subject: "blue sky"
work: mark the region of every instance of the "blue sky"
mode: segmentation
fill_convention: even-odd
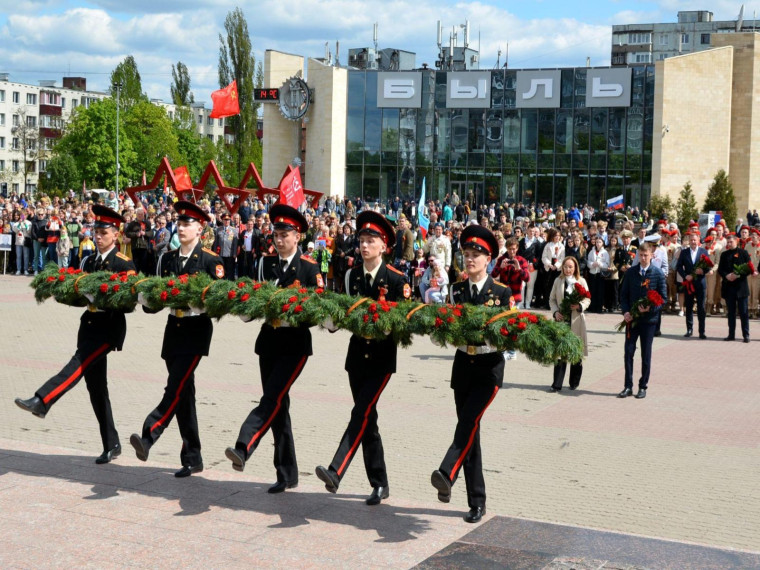
[[[86,76],[90,90],[107,90],[110,72],[126,55],[134,55],[149,97],[170,100],[171,66],[180,60],[188,66],[196,100],[210,102],[210,92],[218,88],[217,69],[219,38],[227,12],[240,5],[247,19],[256,55],[262,62],[264,50],[273,49],[314,57],[323,57],[326,41],[334,54],[337,40],[340,44],[340,61],[345,65],[348,48],[371,46],[373,23],[379,22],[379,48],[391,47],[417,52],[417,65],[432,64],[436,58],[436,21],[441,20],[447,37],[450,30],[470,20],[470,46],[481,49],[481,68],[495,67],[499,48],[504,52],[509,43],[509,67],[526,68],[584,65],[588,56],[593,65],[609,65],[612,24],[676,21],[678,10],[710,9],[718,20],[734,20],[742,4],[723,0],[699,3],[676,0],[587,0],[583,2],[562,2],[557,0],[456,2],[445,0],[260,0],[244,3],[222,0],[95,0],[88,2],[69,0],[0,0],[0,72],[9,72],[13,81],[36,84],[41,79],[55,79],[58,85],[65,74]],[[754,9],[760,14],[760,0],[745,4],[745,19],[751,19]]]

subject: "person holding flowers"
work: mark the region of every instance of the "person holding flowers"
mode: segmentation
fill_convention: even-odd
[[[121,351],[126,333],[126,321],[123,311],[100,310],[89,304],[88,309],[82,314],[77,339],[77,349],[73,357],[61,370],[36,391],[34,396],[26,400],[16,399],[15,404],[38,417],[43,418],[61,397],[75,386],[84,376],[94,413],[99,423],[103,452],[96,460],[97,465],[107,463],[121,453],[119,437],[114,423],[107,385],[107,354],[113,350]],[[125,221],[120,214],[106,207],[95,204],[92,208],[95,219],[95,240],[98,253],[84,259],[81,269],[85,272],[106,271],[135,273],[135,267],[132,261],[118,251],[116,240],[119,225]]]
[[[723,340],[728,341],[735,341],[736,317],[737,306],[739,312],[743,342],[750,343],[748,307],[749,290],[748,275],[754,273],[755,269],[751,261],[749,253],[744,249],[738,247],[739,239],[733,231],[726,236],[726,249],[721,253],[718,268],[718,273],[722,279],[721,284],[721,296],[725,301],[727,305],[728,336]]]
[[[317,466],[315,472],[330,493],[335,493],[361,443],[366,474],[373,489],[366,501],[367,505],[377,505],[389,497],[388,479],[382,442],[377,423],[377,403],[391,376],[396,370],[397,346],[391,335],[382,340],[367,339],[354,334],[350,340],[345,365],[354,402],[350,420],[329,467]],[[356,218],[356,225],[362,264],[351,268],[345,277],[345,289],[348,294],[372,299],[379,302],[393,302],[411,299],[411,288],[402,272],[383,262],[383,254],[393,247],[396,238],[394,228],[380,213],[365,210]]]
[[[550,308],[554,319],[558,322],[567,322],[575,335],[582,339],[584,350],[583,355],[588,356],[585,314],[591,303],[591,296],[585,279],[581,277],[579,263],[575,257],[566,256],[562,264],[562,275],[555,279],[549,298]],[[557,392],[561,391],[567,366],[567,362],[561,361],[554,366],[553,382],[549,392]],[[569,388],[573,391],[579,386],[583,370],[581,362],[570,364]]]
[[[271,428],[274,439],[274,463],[277,481],[268,489],[269,493],[276,494],[297,486],[299,477],[289,410],[289,390],[300,375],[309,357],[313,354],[311,333],[307,326],[285,327],[283,323],[268,322],[263,324],[255,344],[255,352],[259,357],[259,365],[263,394],[258,406],[251,411],[242,425],[234,447],[228,447],[225,452],[227,458],[231,460],[234,470],[243,471],[246,462],[257,448],[267,431]],[[308,221],[298,210],[288,205],[278,203],[270,208],[270,217],[274,226],[273,243],[277,253],[262,257],[259,266],[259,282],[271,281],[279,288],[324,287],[324,279],[317,262],[307,255],[303,255],[298,246],[301,237],[308,229]],[[283,308],[283,312],[290,309],[288,302]]]
[[[487,344],[459,346],[454,357],[451,380],[457,415],[457,424],[453,440],[439,468],[431,474],[431,484],[438,492],[438,499],[447,504],[450,500],[452,487],[455,483],[461,470],[464,471],[468,499],[469,511],[464,520],[470,523],[479,522],[486,513],[486,492],[482,466],[480,442],[480,420],[502,386],[505,366],[505,359],[502,353]],[[469,225],[462,231],[460,244],[463,251],[465,267],[468,278],[452,285],[450,296],[452,305],[470,304],[503,307],[507,311],[513,304],[511,288],[495,281],[488,275],[487,268],[492,258],[498,255],[499,246],[495,237],[487,228],[477,225]]]
[[[165,329],[161,357],[165,361],[168,372],[167,382],[161,402],[145,419],[141,434],[131,434],[130,441],[139,460],[147,461],[151,447],[155,444],[175,415],[183,443],[180,455],[182,468],[174,473],[175,477],[187,477],[203,470],[203,466],[195,402],[194,373],[202,357],[208,355],[213,332],[212,320],[198,308],[172,309]],[[202,247],[200,240],[204,225],[211,219],[199,206],[187,201],[176,201],[173,208],[179,215],[178,222],[179,248],[166,253],[158,260],[157,275],[161,277],[177,277],[176,292],[187,280],[187,276],[206,272],[212,279],[222,279],[225,275],[222,259],[215,253]],[[147,308],[146,312],[158,312],[153,308]],[[167,283],[173,287],[171,280]]]
[[[624,318],[626,337],[624,348],[625,382],[624,389],[618,395],[619,399],[633,395],[633,361],[637,344],[640,339],[642,368],[636,398],[641,399],[646,397],[651,367],[652,346],[660,311],[667,293],[667,284],[663,272],[652,264],[653,254],[653,246],[649,241],[643,241],[638,248],[639,265],[630,267],[622,284],[620,303]]]
[[[705,330],[706,313],[705,306],[705,275],[712,269],[713,264],[706,249],[700,246],[700,237],[698,223],[695,227],[690,226],[690,230],[687,234],[689,247],[681,250],[675,267],[676,271],[683,279],[683,288],[685,295],[685,308],[686,330],[685,337],[691,337],[693,333],[693,316],[695,300],[697,307],[698,327],[699,339],[706,339]]]

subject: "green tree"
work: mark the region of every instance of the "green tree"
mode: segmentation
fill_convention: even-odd
[[[698,221],[699,213],[695,197],[692,190],[691,182],[687,181],[680,193],[677,202],[676,207],[677,223],[682,232],[687,231],[690,221]]]
[[[77,188],[81,185],[82,181],[75,159],[69,153],[56,153],[47,163],[47,178],[45,182],[45,189],[47,193],[55,191],[65,192],[69,189]]]
[[[735,197],[731,183],[728,176],[722,168],[716,173],[713,183],[708,187],[708,191],[703,208],[704,212],[717,211],[722,211],[722,219],[724,219],[729,229],[734,228],[736,224],[737,212]]]
[[[173,80],[171,88],[172,102],[178,106],[190,106],[194,101],[194,96],[190,89],[191,82],[187,66],[179,60],[176,66],[172,65],[172,76]]]
[[[139,101],[148,99],[142,92],[141,78],[134,57],[130,54],[120,63],[116,67],[112,72],[110,78],[110,88],[109,93],[115,100],[117,95],[117,90],[116,85],[120,83],[119,93],[119,97],[121,109],[127,110],[133,106]]]
[[[109,98],[93,103],[87,109],[80,105],[75,111],[63,137],[59,141],[55,148],[54,155],[68,154],[73,157],[81,177],[89,187],[113,187],[115,183],[116,161],[116,102]],[[125,135],[124,122],[125,116],[121,113],[120,138],[120,155],[121,171],[126,178],[135,180],[135,154],[129,137]]]
[[[140,101],[127,111],[124,123],[124,131],[125,138],[129,139],[135,154],[135,158],[130,173],[125,172],[125,176],[134,178],[144,170],[148,172],[154,172],[163,156],[167,156],[174,168],[184,164],[184,157],[180,156],[176,134],[165,108],[153,104],[148,101]]]
[[[254,78],[257,68],[246,20],[239,7],[233,11],[228,13],[224,24],[226,36],[219,35],[220,45],[218,70],[220,87],[227,87],[233,80],[237,82],[238,98],[240,106],[239,115],[225,119],[227,126],[231,127],[235,140],[224,152],[220,153],[221,169],[231,178],[241,179],[250,161],[260,166],[261,162],[261,149],[256,133],[258,105],[253,102]]]
[[[668,196],[652,196],[647,207],[651,219],[657,220],[662,218],[665,213],[670,214],[673,210],[674,207],[671,198]]]

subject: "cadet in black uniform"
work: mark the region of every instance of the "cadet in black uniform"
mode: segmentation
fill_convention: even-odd
[[[187,310],[171,310],[165,330],[161,356],[165,361],[169,375],[163,398],[156,408],[148,415],[143,425],[142,435],[132,434],[129,441],[135,449],[138,460],[146,461],[151,447],[157,440],[176,414],[183,445],[180,456],[182,468],[175,473],[175,477],[186,477],[203,470],[203,466],[195,404],[194,372],[203,356],[208,355],[213,331],[211,320],[206,314],[188,308]],[[191,202],[177,201],[173,207],[179,215],[177,231],[181,246],[162,255],[158,262],[157,275],[164,277],[168,276],[193,275],[204,272],[217,280],[225,277],[221,258],[211,251],[202,247],[200,237],[204,224],[210,220],[207,214]]]
[[[259,358],[263,395],[258,406],[252,410],[241,427],[235,447],[226,448],[226,456],[232,461],[234,470],[243,471],[246,462],[255,450],[270,427],[274,437],[274,465],[276,469],[277,482],[268,489],[268,493],[279,493],[298,485],[298,472],[289,409],[289,390],[302,371],[308,358],[312,353],[312,340],[308,327],[292,327],[282,324],[276,328],[265,322],[256,341],[255,351]],[[293,285],[297,280],[302,287],[324,287],[324,282],[316,261],[300,252],[298,245],[301,235],[309,228],[306,219],[295,208],[282,204],[277,204],[270,209],[270,218],[274,224],[273,242],[278,254],[263,257],[259,265],[259,281],[274,281],[276,285],[283,288]]]
[[[485,480],[483,476],[479,434],[481,418],[502,385],[505,363],[503,354],[486,345],[458,347],[453,364],[451,386],[454,392],[458,422],[453,441],[438,470],[432,472],[431,483],[438,491],[439,501],[450,502],[451,488],[463,466],[470,510],[464,520],[473,523],[480,521],[486,510]],[[471,225],[462,232],[461,239],[468,279],[451,286],[451,303],[460,304],[466,303],[502,307],[508,310],[510,306],[510,289],[492,280],[486,271],[490,259],[498,254],[498,242],[490,231],[482,226]]]
[[[16,405],[43,419],[52,405],[77,384],[84,374],[92,406],[99,424],[104,451],[95,461],[99,464],[108,463],[122,452],[114,423],[107,385],[107,354],[113,350],[121,351],[126,333],[126,320],[123,312],[98,310],[91,304],[81,318],[77,341],[77,350],[67,365],[58,373],[37,390],[34,397],[26,400],[16,399]],[[81,265],[84,272],[106,271],[135,273],[135,266],[131,260],[119,252],[116,243],[119,224],[126,222],[123,217],[109,208],[99,205],[93,205],[92,210],[95,217],[95,240],[98,253],[85,258]]]
[[[373,491],[366,501],[367,505],[376,505],[390,496],[382,443],[377,424],[377,403],[391,376],[396,370],[397,346],[391,337],[381,340],[371,340],[353,335],[350,340],[345,366],[348,373],[354,404],[349,423],[329,468],[318,466],[316,472],[328,491],[335,493],[361,442],[366,472]],[[346,290],[348,294],[378,299],[383,291],[387,302],[411,298],[411,289],[404,274],[383,262],[383,254],[395,244],[395,233],[389,222],[380,214],[368,211],[357,216],[357,233],[363,264],[353,268],[346,274]]]

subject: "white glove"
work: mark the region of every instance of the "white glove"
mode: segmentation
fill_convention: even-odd
[[[339,329],[335,325],[331,317],[328,317],[322,324],[321,326],[327,330],[332,333],[336,332]]]
[[[90,294],[84,293],[84,296],[90,303],[94,303],[94,296]]]
[[[255,319],[252,319],[254,318],[247,315],[242,314],[237,316],[245,323],[249,322]]]
[[[198,315],[204,314],[206,312],[204,308],[195,307],[191,305],[190,308],[193,312],[194,313]]]
[[[137,297],[137,301],[139,304],[144,306],[150,308],[150,306],[144,296],[142,292],[139,292]]]

